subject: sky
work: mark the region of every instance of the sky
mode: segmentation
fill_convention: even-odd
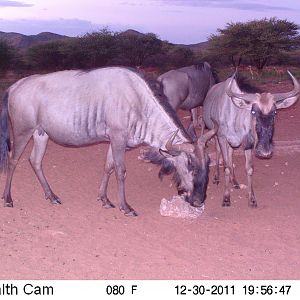
[[[51,32],[71,36],[76,36],[103,29],[105,27],[113,31],[120,31],[132,29],[145,33],[154,32],[160,39],[175,43],[190,44],[206,41],[209,36],[216,33],[218,28],[224,28],[229,22],[245,22],[250,20],[275,17],[300,24],[300,0],[294,0],[187,0],[22,0],[18,1],[8,0],[4,1],[0,0],[0,31],[9,32],[16,32],[28,35],[43,32]]]

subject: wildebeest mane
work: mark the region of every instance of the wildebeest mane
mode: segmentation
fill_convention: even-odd
[[[194,68],[197,70],[205,68],[204,67],[204,62],[199,62],[196,64],[194,64]]]
[[[162,84],[155,79],[150,75],[145,74],[141,74],[138,72],[137,74],[141,76],[147,84],[151,90],[161,106],[168,115],[173,121],[175,124],[180,130],[185,137],[186,138],[190,141],[192,141],[192,140],[190,136],[182,124],[175,110],[173,109],[164,93],[163,92],[163,88]]]
[[[159,172],[158,177],[162,180],[164,176],[173,174],[172,178],[178,188],[179,184],[180,185],[181,180],[179,175],[172,161],[163,155],[157,150],[159,149],[152,148],[148,148],[143,154],[143,159],[152,163],[160,166],[161,167]]]
[[[173,163],[163,155],[162,155],[158,149],[154,148],[151,147],[144,151],[142,155],[143,160],[161,166],[161,168],[158,175],[161,180],[162,180],[165,175],[170,175],[176,171],[176,169]],[[179,176],[175,174],[174,173],[174,178],[178,183],[178,180]],[[175,179],[177,176],[177,180]]]
[[[214,68],[210,67],[210,70],[215,82],[215,83],[219,83],[220,81],[217,70]],[[196,64],[194,64],[194,68],[197,70],[201,70],[201,72],[204,67],[205,69],[205,65],[204,62],[200,62]]]
[[[220,78],[219,78],[217,70],[213,68],[211,68],[212,75],[215,81],[215,85],[216,84],[220,82]]]

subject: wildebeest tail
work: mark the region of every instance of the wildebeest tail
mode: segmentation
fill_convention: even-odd
[[[8,154],[10,150],[10,141],[9,132],[8,121],[8,96],[9,96],[8,92],[5,92],[2,101],[0,108],[0,172],[6,171],[7,170],[8,162]]]

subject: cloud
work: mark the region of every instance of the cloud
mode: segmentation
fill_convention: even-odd
[[[32,4],[27,4],[23,2],[18,1],[14,1],[6,0],[8,1],[2,0],[4,1],[0,0],[0,7],[31,7],[34,5]]]
[[[262,2],[254,1],[248,0],[250,1],[228,0],[217,0],[213,1],[209,0],[153,0],[169,6],[201,7],[224,8],[236,9],[240,10],[253,11],[260,11],[258,12],[267,11],[280,11],[284,10],[289,11],[296,10],[291,8],[283,6],[279,6],[266,4]]]

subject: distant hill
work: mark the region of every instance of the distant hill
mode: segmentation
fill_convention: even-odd
[[[43,32],[36,35],[26,35],[18,33],[12,32],[8,32],[8,33],[0,31],[0,39],[7,41],[11,45],[17,48],[21,49],[25,49],[39,43],[54,41],[66,39],[71,37],[66,36],[53,33],[49,32]],[[189,45],[181,44],[171,44],[175,46],[186,47],[190,49],[195,52],[198,52],[208,47],[208,41],[195,44],[187,44]],[[119,34],[121,35],[127,35],[143,36],[144,34],[138,31],[131,29],[129,29]]]
[[[26,35],[18,33],[11,32],[7,33],[3,32],[0,32],[0,39],[7,41],[9,44],[17,48],[24,49],[32,46],[36,44],[40,43],[65,39],[70,37],[49,32],[43,32],[36,35]]]
[[[186,44],[188,45],[182,44],[176,44],[176,46],[185,47],[190,49],[195,52],[197,52],[207,49],[209,45],[209,42],[207,41],[203,42],[202,42],[194,44]]]
[[[121,37],[122,35],[125,36],[131,36],[129,35],[136,36],[143,36],[144,34],[138,31],[131,29],[129,29],[120,33]]]

